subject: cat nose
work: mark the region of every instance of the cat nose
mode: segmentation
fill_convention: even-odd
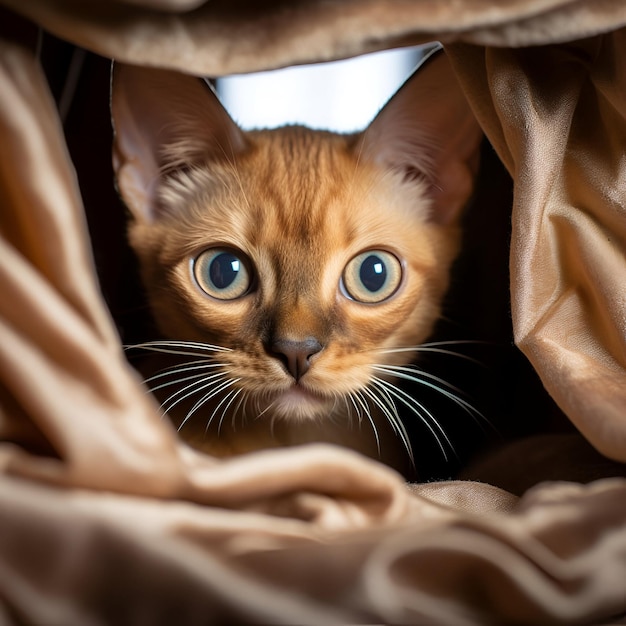
[[[270,345],[270,350],[272,354],[282,361],[288,371],[293,377],[297,381],[309,370],[311,357],[322,350],[322,346],[315,338],[311,337],[303,340],[287,340],[283,339],[273,340]]]

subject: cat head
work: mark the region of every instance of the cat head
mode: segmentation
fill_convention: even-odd
[[[409,349],[425,341],[439,316],[451,264],[458,250],[460,215],[471,194],[481,134],[444,54],[439,52],[414,74],[361,134],[343,135],[294,127],[244,132],[235,124],[204,80],[171,71],[116,64],[113,74],[112,113],[115,132],[114,163],[118,187],[132,217],[129,226],[130,241],[139,258],[145,287],[160,331],[168,338],[218,346],[219,366],[233,389],[241,389],[254,400],[244,405],[255,414],[292,419],[320,418],[348,410],[362,390],[371,389],[377,367],[404,364],[414,357]]]

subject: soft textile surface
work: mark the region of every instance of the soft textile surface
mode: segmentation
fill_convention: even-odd
[[[55,624],[144,623],[402,623],[445,624],[504,623],[600,623],[626,615],[626,479],[613,477],[580,484],[618,470],[601,457],[551,438],[515,458],[507,452],[466,476],[514,480],[513,471],[540,479],[557,475],[579,482],[543,482],[520,497],[482,482],[456,481],[406,486],[398,475],[374,462],[332,447],[309,446],[218,461],[188,450],[160,417],[129,367],[98,290],[77,183],[51,96],[31,50],[6,40],[0,50],[0,622]],[[606,0],[469,1],[219,2],[148,0],[96,2],[2,0],[58,35],[109,57],[215,75],[349,55],[373,49],[437,39],[443,40],[482,126],[514,179],[511,287],[515,338],[557,403],[597,450],[616,461],[626,462],[626,30],[625,3]],[[562,473],[547,471],[548,450]]]

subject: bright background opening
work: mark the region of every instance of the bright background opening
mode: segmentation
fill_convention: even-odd
[[[261,128],[271,128],[288,124],[302,124],[312,128],[344,132],[359,131],[369,124],[376,114],[407,78],[423,55],[426,47],[397,49],[370,54],[342,61],[300,66],[265,72],[219,78],[216,85],[221,100],[235,121],[244,129]]]

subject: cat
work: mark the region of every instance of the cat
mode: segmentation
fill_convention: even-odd
[[[428,375],[412,364],[438,320],[451,266],[459,250],[461,214],[472,193],[482,135],[443,50],[432,52],[362,133],[339,134],[296,126],[243,132],[231,118],[205,80],[172,71],[115,64],[112,73],[111,113],[114,130],[113,160],[118,190],[131,215],[127,236],[138,258],[147,298],[162,337],[142,344],[145,349],[186,358],[147,377],[184,441],[210,454],[225,456],[268,447],[318,441],[342,444],[405,471],[413,450],[399,413],[403,410],[424,421],[443,449],[445,436],[426,407],[395,384],[399,378],[410,378],[429,382]]]

